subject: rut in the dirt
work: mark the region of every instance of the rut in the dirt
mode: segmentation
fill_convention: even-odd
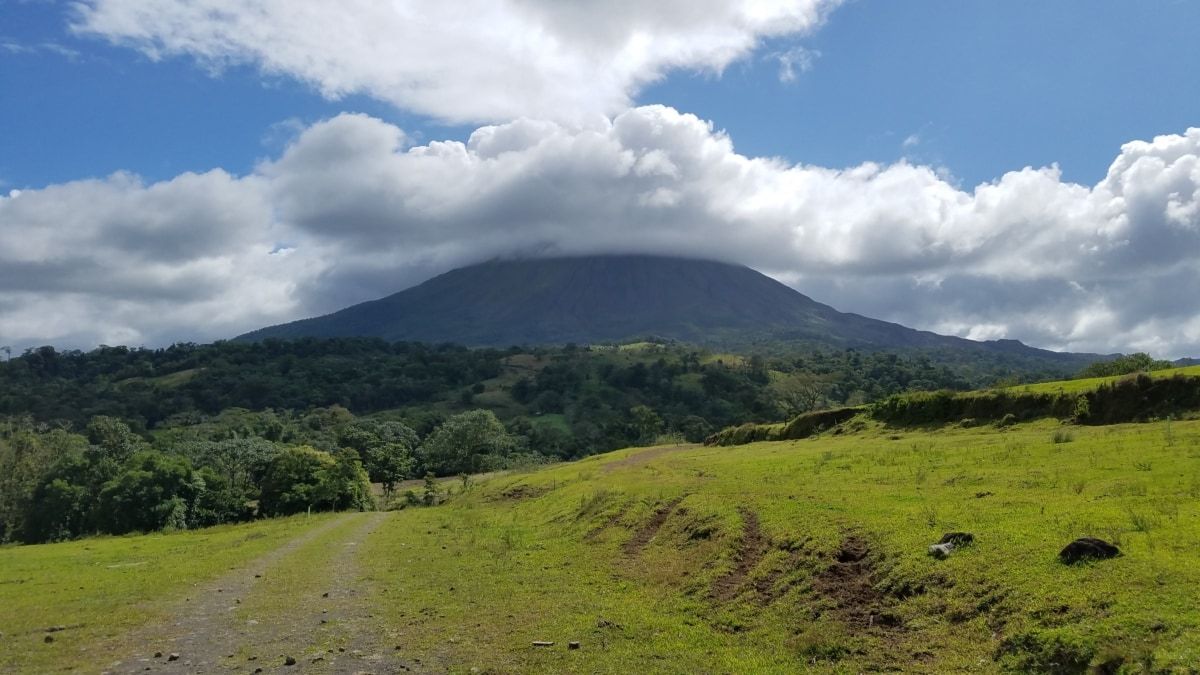
[[[762,532],[757,514],[749,508],[738,507],[743,521],[743,532],[734,556],[735,567],[726,574],[714,580],[709,596],[718,601],[726,602],[735,598],[743,589],[750,574],[766,554],[769,548],[769,540]]]
[[[883,630],[894,630],[900,627],[899,621],[893,613],[889,611],[888,598],[873,586],[874,571],[869,544],[858,535],[852,534],[847,536],[834,556],[834,562],[814,578],[813,586],[816,592],[834,602],[835,612],[839,619],[856,630],[878,629]]]
[[[685,499],[686,495],[682,495],[663,504],[656,508],[650,520],[643,524],[629,541],[624,544],[623,551],[628,555],[636,555],[652,540],[678,505]]]

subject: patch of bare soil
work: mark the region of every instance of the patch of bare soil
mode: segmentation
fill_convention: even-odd
[[[834,562],[822,572],[815,576],[813,586],[818,593],[834,602],[837,617],[853,629],[858,630],[895,631],[900,628],[900,621],[889,609],[887,597],[873,587],[874,571],[868,543],[858,535],[850,534],[844,540],[834,556]]]
[[[628,555],[636,555],[653,539],[671,514],[687,495],[681,495],[659,506],[648,521],[641,526],[631,539],[623,545],[623,551]]]
[[[629,454],[621,459],[601,465],[604,472],[611,472],[619,469],[634,468],[646,465],[653,460],[672,452],[699,447],[699,444],[680,444],[678,445],[667,445],[657,446],[638,452]]]
[[[710,598],[723,602],[732,600],[741,592],[751,571],[756,567],[768,551],[769,541],[762,532],[756,512],[744,507],[738,507],[743,521],[743,532],[734,556],[735,567],[726,574],[715,580],[710,591]]]
[[[546,494],[552,490],[554,486],[546,485],[535,486],[524,484],[518,484],[509,487],[499,493],[500,498],[508,500],[517,501],[539,497]]]

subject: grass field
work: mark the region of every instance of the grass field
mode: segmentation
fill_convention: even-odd
[[[1014,386],[1007,388],[1009,391],[1031,393],[1080,393],[1094,390],[1105,384],[1111,384],[1130,375],[1115,376],[1058,381]],[[1188,366],[1154,371],[1146,373],[1153,378],[1163,378],[1177,376],[1184,376],[1191,377],[1200,376],[1200,366]]]
[[[329,515],[312,515],[169,534],[96,538],[50,545],[0,547],[0,672],[24,672],[83,668],[96,665],[93,649],[139,627],[169,619],[176,601],[183,601],[193,586],[272,552],[302,532],[329,519]],[[51,635],[53,642],[45,643],[45,635]],[[63,628],[49,634],[47,628]]]
[[[625,450],[528,473],[496,476],[453,496],[445,505],[392,513],[354,546],[300,546],[250,592],[236,617],[301,626],[268,636],[269,651],[248,636],[230,662],[245,667],[253,654],[352,647],[352,635],[371,634],[379,665],[437,672],[860,672],[869,670],[1083,672],[1090,668],[1187,672],[1200,662],[1200,614],[1195,609],[1200,567],[1200,421],[1071,428],[1045,420],[1001,430],[987,427],[900,433],[875,425],[853,434],[727,448],[684,446]],[[71,666],[71,654],[154,615],[136,608],[149,597],[178,597],[189,580],[216,573],[302,532],[305,522],[290,520],[194,533],[0,549],[1,671]],[[1080,535],[1118,542],[1121,557],[1069,566],[1056,559],[1059,549]],[[955,530],[972,532],[977,542],[941,561],[927,556],[926,546]],[[353,630],[318,623],[326,586],[354,588],[333,606]],[[141,560],[134,547],[154,547],[176,557],[137,567],[107,567]],[[45,625],[85,624],[50,646],[40,643]],[[101,577],[120,573],[129,581],[113,586]],[[99,627],[108,614],[126,618]],[[315,661],[307,672],[335,667]]]

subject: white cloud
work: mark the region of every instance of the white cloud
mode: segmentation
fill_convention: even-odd
[[[127,175],[57,185],[0,199],[0,271],[0,343],[165,342],[219,337],[385,295],[452,267],[500,255],[526,253],[650,252],[719,258],[759,268],[834,306],[923,328],[981,338],[1010,337],[1053,348],[1096,351],[1148,349],[1165,356],[1200,355],[1200,129],[1124,145],[1105,178],[1093,187],[1064,182],[1056,167],[1025,168],[965,192],[928,167],[902,162],[837,170],[738,155],[727,137],[699,118],[651,105],[580,127],[527,119],[477,129],[467,141],[414,145],[401,129],[365,115],[342,115],[306,128],[278,156],[241,178],[216,170],[149,185]]]
[[[782,52],[778,52],[773,55],[780,65],[779,80],[784,83],[790,83],[796,81],[800,74],[808,72],[814,67],[816,59],[821,56],[821,51],[798,46]]]
[[[580,122],[624,110],[639,89],[674,69],[720,70],[751,52],[763,38],[802,34],[813,29],[840,0],[654,0],[458,0],[451,2],[424,0],[342,0],[85,0],[78,5],[74,30],[137,48],[154,59],[186,54],[215,71],[235,63],[255,64],[266,73],[287,75],[309,84],[331,99],[359,92],[423,114],[451,122],[500,121],[529,117]]]

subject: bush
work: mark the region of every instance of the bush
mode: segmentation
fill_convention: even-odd
[[[357,453],[349,449],[341,450],[336,456],[305,446],[285,449],[272,460],[263,483],[259,510],[266,515],[287,515],[310,510],[325,510],[366,509],[372,507],[369,480],[358,459]]]
[[[167,528],[176,530],[196,526],[196,508],[205,490],[205,482],[185,458],[150,451],[135,454],[116,478],[104,484],[99,494],[98,523],[100,531],[117,534],[139,531],[148,532]]]

